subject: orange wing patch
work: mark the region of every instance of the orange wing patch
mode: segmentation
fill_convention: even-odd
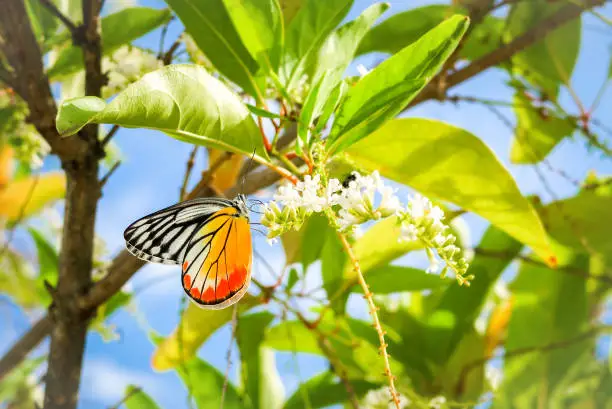
[[[240,215],[234,207],[228,207],[213,214],[202,228],[192,238],[183,263],[183,274],[182,279],[185,292],[197,303],[205,308],[223,308],[236,302],[242,297],[249,287],[252,259],[252,248],[249,224],[246,218]]]

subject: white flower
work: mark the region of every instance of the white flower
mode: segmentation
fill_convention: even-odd
[[[379,389],[373,390],[368,391],[368,392],[363,399],[362,404],[363,409],[396,409],[396,406],[392,399],[392,397],[388,387],[384,386]],[[404,396],[400,395],[399,396],[400,409],[408,408],[411,403],[409,399]]]
[[[434,274],[438,272],[440,267],[440,263],[438,259],[436,258],[432,258],[430,261],[430,265],[427,267],[426,272],[429,274]]]
[[[429,403],[429,408],[434,409],[440,409],[445,405],[447,400],[444,396],[438,396],[433,398],[432,398]]]
[[[413,241],[418,240],[418,230],[416,226],[412,224],[408,223],[402,223],[401,227],[400,228],[400,240],[405,241]]]
[[[290,184],[286,184],[279,187],[277,192],[273,197],[275,201],[280,202],[284,206],[292,208],[296,208],[301,205],[301,201],[300,192],[296,190],[294,186]]]
[[[498,368],[494,367],[488,364],[485,369],[485,377],[488,381],[491,387],[494,391],[498,389],[500,385],[503,380],[503,372]]]

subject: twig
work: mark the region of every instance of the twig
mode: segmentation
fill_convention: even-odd
[[[76,25],[66,16],[58,9],[54,3],[49,0],[39,0],[41,4],[42,4],[55,16],[62,22],[71,33],[73,37],[77,35],[78,29]]]
[[[238,302],[233,307],[232,313],[231,324],[231,336],[227,352],[226,359],[227,364],[225,373],[220,402],[220,409],[223,409],[225,397],[229,382],[229,372],[231,365],[231,356],[232,344],[236,336],[238,321],[237,323]]]
[[[185,200],[186,193],[187,187],[189,180],[191,174],[195,163],[195,157],[199,147],[199,146],[195,144],[188,158],[186,165],[186,170],[184,176],[183,182],[180,191],[180,195],[179,197],[181,201]]]
[[[180,37],[175,40],[175,41],[171,46],[167,52],[163,55],[162,59],[163,65],[167,65],[171,64],[174,56],[174,54],[178,48],[181,44]]]
[[[111,168],[102,178],[99,183],[100,189],[105,186],[108,180],[120,165],[122,161],[118,160]]]
[[[394,378],[391,371],[388,354],[386,349],[387,345],[384,338],[385,332],[383,330],[378,317],[377,311],[378,309],[375,305],[373,299],[373,294],[370,290],[365,280],[358,261],[353,252],[352,248],[345,235],[341,233],[337,233],[348,256],[352,263],[354,271],[364,292],[364,296],[369,307],[369,312],[372,317],[374,327],[378,335],[380,344],[380,350],[385,366],[385,374],[388,378],[389,382],[389,390],[393,400],[397,409],[401,409],[399,395],[395,389]]]
[[[473,62],[464,68],[447,76],[445,84],[445,91],[473,77],[483,71],[511,58],[512,56],[530,46],[543,38],[548,34],[561,26],[578,17],[586,9],[598,6],[604,4],[605,0],[584,0],[584,7],[580,7],[573,4],[568,4],[515,39]],[[406,108],[410,108],[428,100],[437,98],[439,94],[439,90],[435,86],[437,83],[437,76],[432,79],[431,84],[425,87],[414,100],[410,102]]]
[[[114,125],[108,133],[101,142],[101,146],[104,147],[106,146],[115,135],[119,129],[119,125]]]

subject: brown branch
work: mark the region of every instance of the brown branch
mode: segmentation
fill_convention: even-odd
[[[62,165],[67,177],[66,202],[61,250],[59,258],[59,273],[56,298],[50,311],[54,326],[52,331],[45,390],[44,409],[75,409],[77,404],[81,373],[89,317],[79,309],[79,297],[86,293],[92,284],[93,247],[95,226],[95,218],[100,190],[98,179],[99,159],[104,155],[98,139],[99,125],[90,123],[79,133],[79,137],[88,147],[79,157],[69,160],[62,159]],[[100,97],[104,79],[101,67],[100,12],[101,6],[100,0],[83,1],[84,40],[83,51],[85,71],[85,95]]]
[[[574,4],[569,4],[560,9],[556,12],[507,44],[503,45],[490,53],[473,62],[464,68],[449,75],[444,78],[444,92],[453,87],[471,78],[484,71],[509,59],[516,54],[534,44],[556,29],[574,19],[579,17],[584,10],[605,4],[605,0],[584,0],[584,6],[578,6]],[[432,79],[432,80],[406,108],[410,108],[428,100],[435,99],[440,96],[440,90],[437,85],[441,77],[445,73],[441,73]]]
[[[179,197],[181,201],[185,200],[188,182],[195,163],[195,157],[199,147],[198,145],[195,145],[192,150],[189,156],[186,166],[186,170],[184,175],[184,179],[181,188]]]

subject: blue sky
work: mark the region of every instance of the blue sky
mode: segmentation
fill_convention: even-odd
[[[123,248],[123,231],[128,224],[144,215],[176,202],[191,147],[158,132],[138,129],[121,129],[114,138],[125,159],[105,187],[97,216],[97,232],[107,242],[111,257]],[[79,408],[108,408],[120,399],[127,383],[139,384],[165,408],[186,408],[186,392],[174,372],[156,373],[149,367],[153,349],[140,322],[128,311],[121,311],[109,321],[119,329],[121,339],[106,344],[96,332],[88,336]],[[462,104],[457,107],[449,103],[427,102],[411,110],[407,115],[442,120],[469,130],[488,144],[513,174],[523,194],[539,193],[546,202],[552,198],[545,191],[532,166],[511,165],[508,160],[512,131],[484,107],[474,104]],[[184,293],[179,285],[179,270],[173,266],[147,265],[138,272],[130,282],[136,292],[135,302],[138,310],[151,328],[165,336],[177,326],[179,305]],[[584,18],[581,52],[572,80],[580,99],[589,106],[607,75],[607,64],[610,58],[611,33],[601,21],[587,14]],[[562,168],[580,182],[591,169],[602,175],[612,174],[611,159],[601,159],[599,154],[586,152],[583,138],[578,136],[573,140],[565,139],[547,159],[554,169]],[[502,84],[508,77],[500,70],[490,70],[454,89],[451,93],[510,101],[513,91]],[[27,317],[9,303],[0,301],[0,314],[3,324],[0,330],[0,353],[4,352],[28,327],[33,317]],[[224,371],[229,331],[225,328],[212,337],[199,351],[200,356]],[[542,171],[558,198],[575,194],[577,187],[553,170],[542,167]],[[255,247],[279,270],[284,264],[281,244],[270,247],[261,235],[254,234]],[[276,363],[290,393],[294,390],[299,380],[289,356],[280,353]],[[305,379],[325,369],[327,365],[319,357],[300,357],[300,376]],[[604,97],[594,117],[611,127],[612,89]],[[472,243],[477,244],[485,224],[478,216],[468,215],[464,218],[470,226]],[[391,1],[391,8],[386,15],[433,2],[427,1]],[[158,30],[138,41],[139,45],[157,49],[159,37]],[[364,316],[362,301],[356,297],[350,300],[350,312],[358,316]],[[373,2],[357,1],[348,18],[353,18]],[[167,39],[168,46],[181,30],[179,21],[171,24]],[[424,260],[421,254],[403,258],[401,262],[421,266]],[[197,180],[198,171],[205,169],[206,161],[203,153],[199,156],[192,183]],[[145,0],[138,4],[158,8],[166,6],[162,1]],[[257,277],[265,277],[266,273],[256,261],[253,274]],[[367,67],[377,58],[370,55],[357,60]],[[34,251],[24,236],[14,244]],[[46,169],[57,168],[57,161],[50,157],[45,164]],[[563,94],[561,99],[565,107],[573,107],[569,95]],[[124,0],[106,0],[109,6],[124,4]],[[612,17],[612,6],[608,5],[602,13]],[[599,132],[609,145],[612,136]],[[355,66],[351,66],[348,73],[356,74]]]

